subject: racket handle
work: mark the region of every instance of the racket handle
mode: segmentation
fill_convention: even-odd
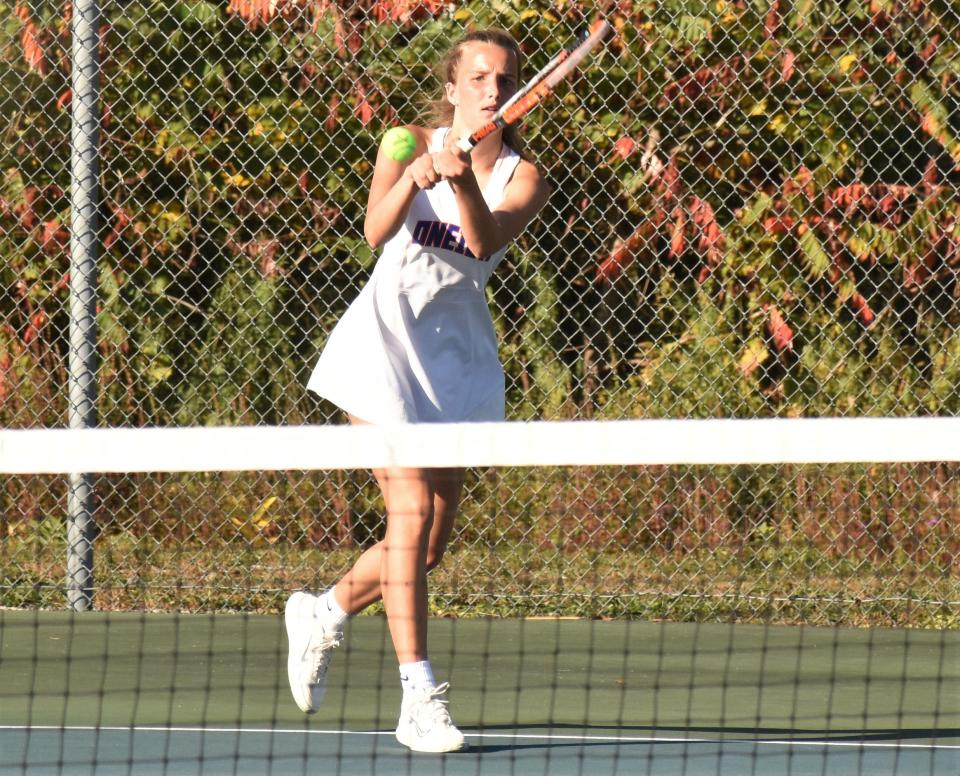
[[[475,146],[471,139],[470,135],[466,135],[456,142],[456,146],[461,150],[467,153],[471,152]]]

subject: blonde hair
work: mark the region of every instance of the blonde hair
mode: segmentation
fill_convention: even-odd
[[[489,28],[469,31],[454,43],[438,63],[436,75],[441,90],[439,97],[429,100],[426,106],[426,116],[429,123],[436,126],[451,126],[454,115],[454,107],[445,97],[444,84],[455,82],[465,46],[475,42],[493,44],[513,53],[517,64],[518,89],[521,78],[523,59],[522,52],[517,42],[508,31],[497,28]],[[518,126],[514,124],[505,128],[503,132],[503,141],[521,156],[525,157]]]

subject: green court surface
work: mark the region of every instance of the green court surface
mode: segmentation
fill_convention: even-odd
[[[379,774],[763,774],[960,774],[960,633],[955,631],[834,629],[830,628],[567,620],[434,620],[430,627],[430,652],[439,678],[451,680],[451,714],[470,742],[470,751],[447,756],[411,755],[392,738],[400,697],[396,665],[383,618],[359,617],[349,625],[345,646],[333,657],[325,705],[316,716],[304,716],[291,701],[286,678],[286,641],[280,616],[67,613],[0,610],[0,774],[242,773]]]

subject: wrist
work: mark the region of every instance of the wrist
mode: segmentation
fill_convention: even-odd
[[[414,190],[419,190],[419,187],[412,175],[411,166],[407,165],[404,169],[399,181]]]
[[[472,169],[468,169],[464,174],[454,177],[450,177],[446,179],[455,194],[463,192],[480,193],[481,191],[476,177]]]

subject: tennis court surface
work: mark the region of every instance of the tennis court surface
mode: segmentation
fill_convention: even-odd
[[[189,773],[543,773],[558,774],[855,773],[956,773],[960,764],[960,633],[940,631],[510,619],[468,620],[439,619],[431,623],[431,655],[453,685],[451,708],[471,744],[469,752],[445,756],[411,755],[392,738],[400,694],[384,619],[374,616],[354,619],[346,647],[334,660],[325,708],[308,719],[291,702],[285,676],[285,637],[279,616],[7,612],[2,613],[2,772]]]

